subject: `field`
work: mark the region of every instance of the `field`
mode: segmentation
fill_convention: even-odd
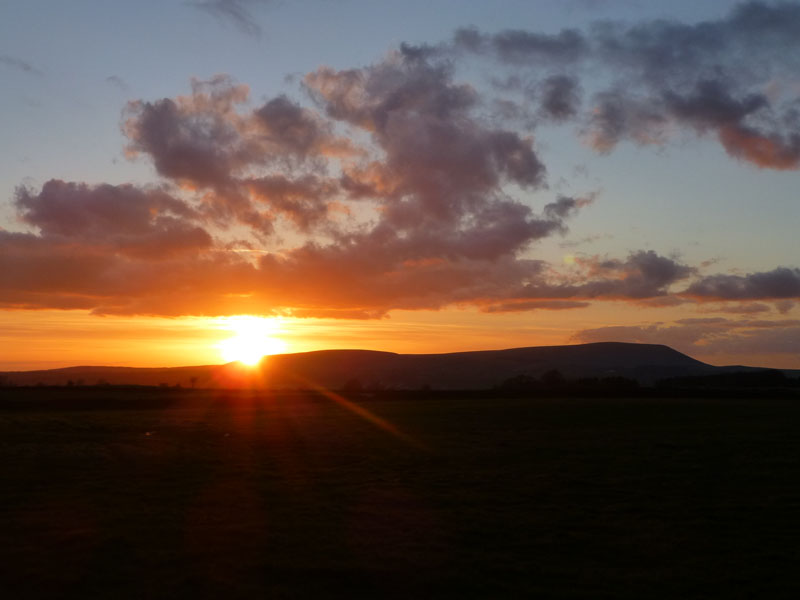
[[[317,394],[97,389],[0,389],[0,592],[4,598],[47,597],[119,598],[368,597],[551,598],[800,597],[800,435],[800,402],[775,399],[543,399],[417,396],[358,398],[353,405]]]

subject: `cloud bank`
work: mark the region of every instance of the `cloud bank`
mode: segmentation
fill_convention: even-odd
[[[552,35],[520,30],[489,33],[463,28],[448,41],[428,46],[402,46],[370,66],[340,70],[322,66],[304,77],[299,96],[277,95],[254,106],[248,87],[222,74],[207,81],[193,81],[189,95],[129,102],[122,115],[128,157],[152,164],[158,179],[150,186],[96,184],[50,180],[39,189],[19,188],[13,202],[25,231],[0,231],[0,306],[7,308],[84,308],[101,314],[210,315],[244,313],[377,318],[393,310],[472,306],[486,312],[581,309],[598,300],[667,306],[683,303],[714,303],[721,310],[759,312],[754,301],[791,302],[800,297],[800,271],[791,265],[746,275],[712,274],[652,250],[633,250],[626,257],[578,256],[571,268],[560,268],[536,258],[537,242],[563,233],[597,194],[561,195],[549,191],[546,159],[537,146],[536,128],[543,123],[572,126],[598,152],[612,152],[620,143],[667,144],[677,130],[715,138],[728,155],[761,168],[785,170],[800,167],[800,100],[796,88],[778,85],[799,65],[800,9],[796,4],[745,3],[719,21],[691,25],[662,21],[637,24],[599,23],[585,31],[567,30]],[[240,1],[194,3],[245,28],[255,24]],[[492,81],[482,83],[460,76],[460,67],[487,60],[494,66]]]
[[[800,66],[798,49],[800,30],[800,4],[751,2],[738,5],[726,18],[689,25],[662,19],[633,25],[601,21],[587,31],[565,30],[555,35],[518,30],[487,34],[471,28],[458,31],[451,42],[427,49],[428,54],[461,54],[476,55],[514,69],[504,85],[519,91],[515,109],[533,119],[561,121],[579,117],[588,143],[601,152],[608,152],[624,140],[643,145],[665,143],[675,130],[688,130],[703,136],[713,136],[729,155],[763,168],[783,170],[800,168],[800,107],[794,74]],[[593,91],[584,102],[578,73]],[[604,76],[587,77],[587,71]]]

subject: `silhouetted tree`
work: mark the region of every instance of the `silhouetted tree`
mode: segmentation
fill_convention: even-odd
[[[544,384],[548,386],[553,386],[562,385],[566,383],[566,379],[560,371],[556,369],[553,369],[546,372],[542,375],[541,379]]]
[[[622,376],[611,376],[609,377],[605,377],[600,380],[600,385],[608,389],[621,390],[635,389],[639,387],[639,382],[634,379]]]
[[[535,377],[530,375],[521,374],[505,380],[499,386],[501,390],[508,391],[523,391],[536,389],[541,387],[540,381]]]

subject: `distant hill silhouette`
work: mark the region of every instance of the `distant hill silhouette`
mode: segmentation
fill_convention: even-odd
[[[701,362],[664,345],[602,342],[567,346],[548,346],[438,354],[405,354],[360,350],[330,350],[269,356],[254,370],[235,363],[177,368],[80,367],[33,371],[1,372],[0,383],[7,385],[157,385],[205,388],[246,387],[285,389],[306,389],[318,386],[338,390],[348,385],[365,389],[488,389],[502,385],[507,380],[517,377],[537,378],[554,369],[567,378],[630,378],[646,386],[663,379],[757,370],[750,367],[717,367]],[[796,377],[798,372],[784,371]]]

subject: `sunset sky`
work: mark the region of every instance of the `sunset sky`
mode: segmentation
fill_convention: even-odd
[[[666,344],[709,363],[800,368],[800,3],[613,0],[516,1],[204,0],[75,1],[4,0],[0,13],[0,371],[92,364],[147,366],[223,363],[225,340],[247,329],[271,340],[270,351],[359,348],[406,352],[442,352],[615,340]]]

